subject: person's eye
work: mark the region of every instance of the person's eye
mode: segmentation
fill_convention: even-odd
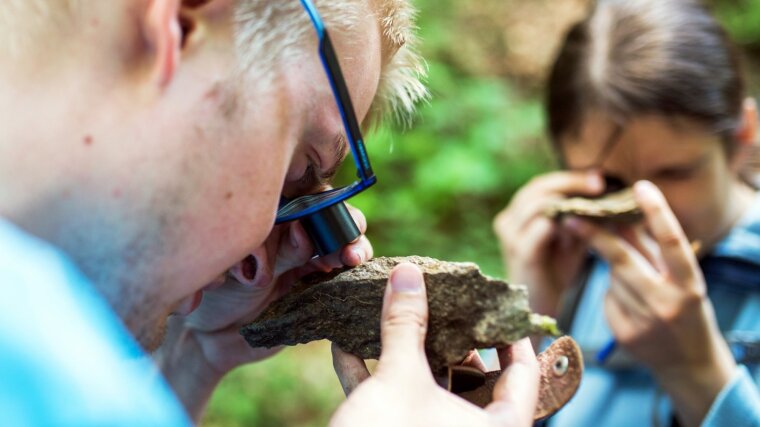
[[[314,176],[315,168],[314,162],[309,158],[307,161],[307,166],[305,169],[303,174],[299,180],[299,187],[303,188],[311,184]]]
[[[310,194],[317,185],[318,181],[315,164],[309,157],[307,160],[307,165],[301,177],[294,183],[293,192],[288,195],[288,197],[298,197],[303,195]]]

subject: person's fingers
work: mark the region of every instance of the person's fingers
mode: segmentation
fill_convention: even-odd
[[[613,334],[618,341],[623,344],[629,343],[637,327],[637,323],[633,320],[629,311],[618,300],[613,294],[609,293],[605,295],[604,304],[604,310],[607,321]]]
[[[643,224],[634,224],[636,225],[623,227],[618,230],[618,234],[629,244],[634,248],[652,265],[659,271],[663,271],[664,263],[659,247],[652,237],[649,234]]]
[[[515,210],[509,219],[510,222],[508,230],[514,235],[520,230],[522,230],[537,220],[542,219],[550,219],[545,215],[548,208],[563,198],[553,195],[546,195],[538,197],[522,202]]]
[[[503,251],[508,251],[510,239],[513,239],[518,230],[515,226],[514,222],[512,218],[514,213],[515,208],[511,205],[496,215],[492,222],[492,230],[500,243]]]
[[[362,211],[354,207],[347,203],[346,204],[347,208],[350,214],[357,226],[361,234],[365,234],[367,230],[367,221],[365,216]]]
[[[634,291],[637,287],[634,285],[627,285],[621,282],[620,280],[613,277],[610,282],[610,286],[607,292],[610,294],[618,301],[620,305],[624,306],[630,314],[631,317],[639,321],[651,318],[651,310],[643,296],[639,293]]]
[[[547,246],[556,232],[556,223],[546,217],[535,218],[535,220],[529,224],[520,238],[520,244],[536,248],[543,248]]]
[[[534,352],[528,339],[523,339],[512,345],[510,351],[512,359],[493,388],[493,401],[485,409],[495,421],[496,425],[509,426],[517,425],[528,426],[532,424],[538,397],[539,377],[538,363]]]
[[[358,240],[344,247],[341,251],[341,264],[347,266],[357,266],[373,257],[373,248],[366,236],[362,235]]]
[[[346,397],[363,381],[371,376],[364,361],[359,357],[343,351],[333,342],[332,347],[333,366],[340,382]]]
[[[653,286],[660,281],[660,276],[654,268],[642,255],[623,239],[610,233],[606,230],[595,226],[585,221],[569,218],[566,223],[568,227],[572,228],[578,234],[586,237],[591,248],[600,256],[608,262],[612,274],[624,285],[629,287],[631,292],[637,294],[642,300],[646,300],[646,295],[653,292]]]
[[[574,236],[581,241],[588,242],[599,228],[584,219],[574,216],[563,216],[559,223],[562,230],[564,230]]]
[[[498,237],[502,239],[515,235],[538,216],[543,216],[548,207],[554,202],[571,195],[595,195],[601,193],[604,188],[604,182],[598,172],[586,172],[560,171],[547,174],[533,179],[516,194],[507,208],[501,211],[494,219],[492,226]]]
[[[519,192],[514,198],[521,203],[534,198],[537,194],[544,196],[550,194],[565,196],[582,195],[590,196],[597,195],[604,191],[604,181],[601,175],[598,171],[555,171],[535,178]]]
[[[545,246],[551,239],[556,228],[555,222],[543,215],[543,211],[539,210],[532,213],[529,218],[520,219],[511,216],[498,219],[496,221],[503,221],[505,224],[494,223],[494,231],[498,236],[503,246],[503,250],[509,251],[508,247],[514,247],[514,239],[519,239],[523,248],[527,244],[534,248],[539,248]],[[524,212],[514,214],[517,216],[521,216]]]
[[[424,343],[427,326],[428,314],[428,308],[424,280],[422,273],[418,267],[409,263],[402,263],[395,267],[391,273],[384,297],[381,320],[381,345],[382,350],[377,369],[375,375],[402,375],[402,372],[429,371],[424,349]]]
[[[323,264],[327,265],[331,268],[339,268],[345,266],[357,266],[373,257],[373,249],[371,244],[365,235],[367,228],[367,223],[366,218],[360,210],[347,204],[347,207],[361,234],[356,240],[346,245],[337,252],[319,258]]]
[[[372,258],[373,254],[373,248],[366,236],[362,235],[357,240],[346,245],[334,253],[317,258],[311,261],[327,269],[328,271],[337,268],[341,268],[345,266],[357,266]]]
[[[313,256],[314,248],[307,234],[300,222],[295,221],[290,223],[279,226],[284,227],[279,243],[276,258],[274,272],[275,278],[285,272],[303,265],[307,263]]]
[[[634,186],[636,199],[645,215],[646,222],[660,248],[668,273],[676,283],[682,286],[689,286],[700,282],[693,280],[698,267],[696,260],[690,245],[677,219],[671,210],[662,194],[656,186],[648,181],[639,181]]]

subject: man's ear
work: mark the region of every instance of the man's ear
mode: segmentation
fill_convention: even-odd
[[[179,64],[182,39],[179,14],[180,10],[180,0],[149,0],[144,21],[143,33],[151,48],[150,73],[151,78],[160,89],[167,87],[172,80]]]

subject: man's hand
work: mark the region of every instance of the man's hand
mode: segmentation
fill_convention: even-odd
[[[362,360],[333,347],[335,367],[342,385],[349,396],[347,401],[339,407],[331,422],[335,426],[375,425],[388,426],[426,425],[441,426],[532,426],[537,399],[539,375],[537,361],[527,339],[512,346],[511,363],[495,387],[493,403],[482,409],[450,393],[436,384],[425,357],[424,346],[428,316],[427,298],[422,273],[413,264],[401,264],[393,270],[385,293],[381,324],[382,353],[374,375],[370,376]]]
[[[524,284],[529,287],[529,297],[532,309],[540,313],[556,316],[560,296],[572,283],[579,271],[586,253],[584,243],[554,220],[546,216],[546,210],[554,203],[565,198],[578,195],[591,196],[600,194],[604,189],[604,181],[598,172],[559,171],[547,174],[534,178],[515,195],[507,207],[494,218],[493,228],[499,240],[510,282]]]
[[[730,381],[736,366],[729,349],[719,330],[711,303],[707,297],[706,284],[692,249],[679,223],[659,189],[649,182],[643,180],[634,186],[636,198],[645,215],[645,225],[621,229],[618,234],[585,222],[573,220],[571,225],[581,237],[588,240],[595,251],[609,262],[611,270],[611,284],[605,300],[605,311],[610,327],[618,342],[638,360],[650,368],[660,384],[670,394],[683,425],[699,425],[716,395]]]
[[[204,292],[201,305],[188,316],[170,316],[166,340],[154,355],[170,383],[192,417],[198,419],[211,392],[223,375],[238,366],[265,358],[275,353],[279,349],[255,349],[250,347],[238,331],[241,326],[253,320],[274,300],[285,294],[295,281],[307,274],[317,271],[325,271],[344,266],[355,266],[371,258],[373,254],[371,245],[364,235],[367,221],[359,210],[348,207],[362,234],[357,240],[336,253],[324,257],[312,259],[314,248],[305,232],[299,223],[293,222],[275,226],[265,243],[244,260],[235,266]]]

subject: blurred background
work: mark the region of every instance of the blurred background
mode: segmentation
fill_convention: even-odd
[[[424,255],[454,261],[474,261],[489,275],[504,277],[499,250],[491,229],[491,220],[507,203],[516,190],[530,178],[555,166],[544,132],[542,83],[567,28],[583,16],[591,0],[414,0],[420,11],[418,22],[422,53],[429,66],[428,85],[433,96],[430,103],[420,106],[418,117],[410,130],[387,125],[366,136],[368,149],[379,183],[350,202],[364,211],[369,221],[368,235],[378,255]],[[323,426],[344,397],[332,367],[328,342],[318,342],[286,349],[268,360],[238,369],[227,376],[214,394],[202,425],[206,426]],[[744,53],[745,64],[750,78],[750,94],[757,94],[760,57],[760,0],[712,0],[715,13]]]

